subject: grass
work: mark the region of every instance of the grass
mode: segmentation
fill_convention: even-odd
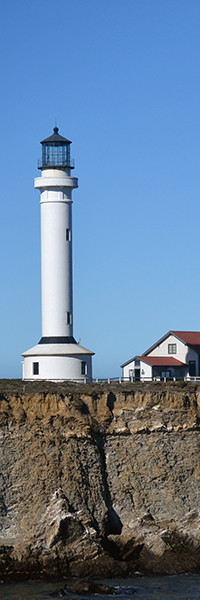
[[[116,393],[123,390],[127,393],[132,393],[138,391],[144,392],[167,391],[177,390],[178,391],[184,390],[184,392],[194,392],[199,388],[200,390],[200,382],[170,381],[172,382],[133,382],[121,383],[115,382],[107,383],[98,383],[88,384],[65,381],[58,382],[46,381],[24,381],[20,379],[0,379],[0,394],[13,395],[33,394],[42,393],[59,394],[66,395],[75,393],[79,395],[86,394],[92,394],[96,393],[98,396],[105,392],[109,392],[112,391]]]

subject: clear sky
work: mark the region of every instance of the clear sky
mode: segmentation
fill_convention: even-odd
[[[41,154],[40,141],[52,133],[56,116],[60,134],[72,140],[71,152],[77,166],[73,174],[79,178],[79,188],[73,192],[74,335],[83,345],[94,351],[93,372],[95,377],[114,377],[121,374],[120,364],[145,350],[169,330],[200,330],[200,84],[200,0],[41,0],[28,1],[4,0],[1,4],[0,35],[0,99],[1,141],[0,145],[1,199],[0,271],[1,291],[0,332],[0,378],[21,378],[21,353],[35,345],[41,336],[40,265],[40,225],[39,192],[33,189],[33,178],[38,176],[37,161]]]

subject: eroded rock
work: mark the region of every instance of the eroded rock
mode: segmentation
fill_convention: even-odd
[[[89,386],[45,384],[26,384],[22,389],[22,381],[16,392],[12,383],[12,392],[0,391],[0,578],[41,576],[62,574],[83,577],[125,576],[138,571],[146,573],[200,572],[200,519],[198,499],[200,488],[199,446],[200,442],[200,406],[198,389],[166,385],[107,385]]]

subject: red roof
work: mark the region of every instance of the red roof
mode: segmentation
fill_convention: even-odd
[[[173,357],[169,356],[165,357],[159,356],[138,356],[139,359],[148,364],[155,366],[159,366],[176,367],[185,366],[185,363],[182,362],[178,360]]]
[[[197,352],[197,353],[200,352],[200,332],[184,331],[170,331],[181,340],[187,344],[193,346]]]

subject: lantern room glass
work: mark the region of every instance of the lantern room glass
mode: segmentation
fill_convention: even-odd
[[[70,152],[70,144],[62,145],[54,143],[53,145],[45,144],[42,145],[42,165],[43,167],[48,166],[56,166],[71,167]]]

